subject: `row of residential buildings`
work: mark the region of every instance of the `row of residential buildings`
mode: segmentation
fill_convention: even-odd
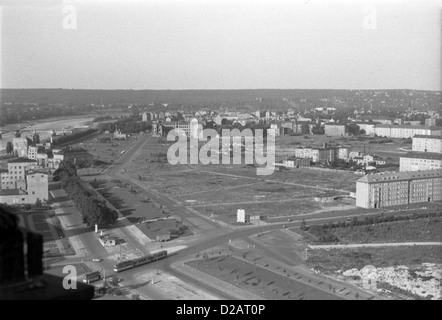
[[[38,199],[43,202],[48,200],[48,176],[47,172],[41,170],[37,163],[37,161],[26,158],[18,158],[8,162],[8,169],[0,171],[0,203],[5,203],[10,205],[17,204],[34,204]]]
[[[366,208],[378,208],[399,205],[437,201],[442,200],[442,136],[440,135],[414,135],[412,138],[412,151],[400,157],[400,171],[366,175],[358,180],[356,184],[356,206]]]
[[[400,157],[400,172],[414,171],[433,170],[442,169],[442,136],[415,135],[412,139],[412,151]]]
[[[363,154],[362,152],[356,151],[351,151],[351,148],[346,146],[330,146],[324,143],[322,147],[309,147],[307,146],[295,148],[294,153],[294,158],[299,159],[308,159],[312,162],[317,163],[328,163],[332,162],[336,159],[341,159],[347,161],[351,160],[355,162],[359,165],[364,165],[366,166],[370,164],[381,165],[386,164],[386,160],[376,155]]]

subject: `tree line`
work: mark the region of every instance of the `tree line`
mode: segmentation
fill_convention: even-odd
[[[114,210],[110,209],[103,200],[99,199],[95,193],[85,187],[83,182],[77,174],[77,170],[73,163],[62,161],[59,168],[54,173],[54,181],[59,181],[62,187],[70,199],[73,200],[76,206],[79,210],[85,223],[90,227],[96,225],[105,225],[105,226],[114,224],[117,220],[119,214]]]
[[[87,129],[87,130],[75,133],[69,135],[61,136],[54,138],[53,137],[54,145],[60,145],[72,142],[85,137],[94,133],[98,132],[98,130],[96,129]]]
[[[134,121],[132,117],[127,119],[119,120],[115,122],[111,123],[100,123],[98,126],[100,130],[104,131],[108,131],[111,133],[115,132],[118,128],[123,133],[138,133],[141,131],[151,130],[153,125],[149,122],[138,121]]]

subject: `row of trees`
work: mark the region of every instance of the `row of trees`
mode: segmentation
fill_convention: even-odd
[[[60,136],[53,139],[55,145],[61,145],[72,142],[85,137],[92,134],[97,132],[99,130],[95,129],[87,129],[87,130],[71,134],[70,135]]]
[[[141,131],[151,130],[153,125],[149,122],[136,121],[130,120],[128,120],[124,119],[126,120],[121,120],[111,123],[101,123],[97,126],[103,131],[108,131],[112,133],[116,131],[117,127],[123,133],[138,133]]]
[[[97,195],[93,191],[86,188],[82,180],[78,177],[76,168],[71,162],[60,162],[60,167],[54,173],[54,181],[60,181],[61,185],[71,200],[73,200],[80,212],[83,218],[83,222],[89,226],[100,225],[111,225],[115,223],[118,217],[118,213],[115,211],[110,209],[103,200],[99,199]]]

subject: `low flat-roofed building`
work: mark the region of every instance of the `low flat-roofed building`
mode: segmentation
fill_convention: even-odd
[[[442,200],[442,170],[427,170],[429,171],[409,172],[389,172],[374,174],[370,174],[360,178],[356,183],[356,206],[364,208],[377,208],[414,203],[421,203]]]
[[[4,203],[9,205],[22,204],[27,204],[28,202],[27,192],[21,189],[1,189],[0,192],[0,203]]]

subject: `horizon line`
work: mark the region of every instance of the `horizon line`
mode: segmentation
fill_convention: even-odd
[[[338,88],[340,89],[332,88],[292,88],[240,88],[235,89],[231,88],[227,89],[213,89],[215,88],[207,89],[109,89],[87,88],[0,88],[0,90],[78,90],[101,91],[235,91],[258,90],[318,90],[341,91],[423,91],[438,92],[442,92],[442,89],[437,90],[435,89],[412,89],[408,88],[384,89],[376,88],[378,89],[354,89]]]

